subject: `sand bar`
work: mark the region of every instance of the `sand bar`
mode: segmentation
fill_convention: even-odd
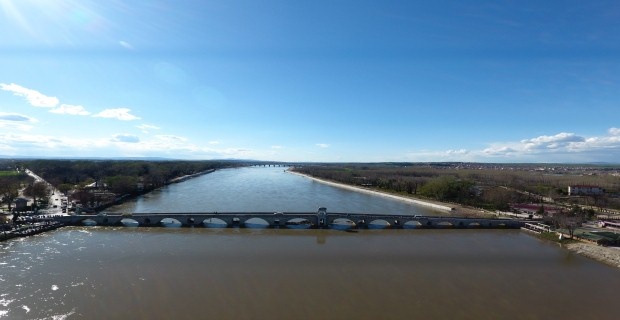
[[[377,196],[385,197],[418,205],[424,206],[443,211],[447,211],[449,212],[453,210],[451,206],[433,203],[431,202],[414,199],[402,196],[395,195],[377,191],[361,187],[353,186],[326,180],[318,178],[305,174],[289,170],[287,172],[308,178],[309,179],[328,185],[348,190],[370,194]]]

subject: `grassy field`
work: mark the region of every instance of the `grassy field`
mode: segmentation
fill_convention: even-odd
[[[17,176],[21,175],[21,173],[13,170],[8,171],[4,171],[0,170],[0,177]]]

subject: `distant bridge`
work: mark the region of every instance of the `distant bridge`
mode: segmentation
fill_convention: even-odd
[[[429,216],[350,213],[328,213],[326,208],[320,208],[317,212],[306,213],[272,212],[245,212],[179,213],[133,214],[112,215],[100,214],[95,216],[89,215],[60,216],[52,218],[66,225],[148,227],[187,227],[228,228],[232,227],[245,228],[280,228],[303,229],[338,229],[342,230],[355,229],[404,229],[427,228],[519,228],[524,226],[524,222],[519,220]]]

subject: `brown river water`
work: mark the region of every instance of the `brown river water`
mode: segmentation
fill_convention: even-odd
[[[355,232],[328,230],[165,228],[67,227],[40,235],[0,243],[0,319],[557,319],[618,319],[615,305],[620,293],[620,271],[571,252],[519,230],[362,230]],[[230,191],[230,186],[217,185],[236,176],[273,174],[275,169],[244,169],[225,171],[220,178],[215,173],[176,185],[121,207],[119,211],[154,211],[172,196],[193,181],[195,190],[208,193],[220,189]],[[312,189],[318,199],[332,193],[338,197],[331,206],[343,210],[356,210],[340,203],[374,201],[352,194],[354,201],[328,186],[317,185],[300,177],[286,174],[280,177]],[[380,198],[370,211],[412,210],[416,214],[425,209],[401,207],[405,204],[383,204]],[[273,202],[274,210],[291,210],[286,199]],[[305,198],[313,199],[305,193],[298,202],[306,207]],[[229,211],[239,210],[244,205],[234,204]],[[223,211],[225,204],[217,203],[218,210]]]

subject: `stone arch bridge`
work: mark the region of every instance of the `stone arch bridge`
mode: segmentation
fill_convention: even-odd
[[[161,213],[151,214],[141,213],[116,215],[101,213],[95,216],[91,215],[58,216],[53,219],[67,225],[149,227],[203,227],[210,228],[243,227],[254,228],[330,229],[404,229],[427,228],[521,228],[525,222],[518,220],[429,216],[378,214],[352,213],[328,213],[325,208],[319,208],[318,212],[223,212],[201,213]]]

